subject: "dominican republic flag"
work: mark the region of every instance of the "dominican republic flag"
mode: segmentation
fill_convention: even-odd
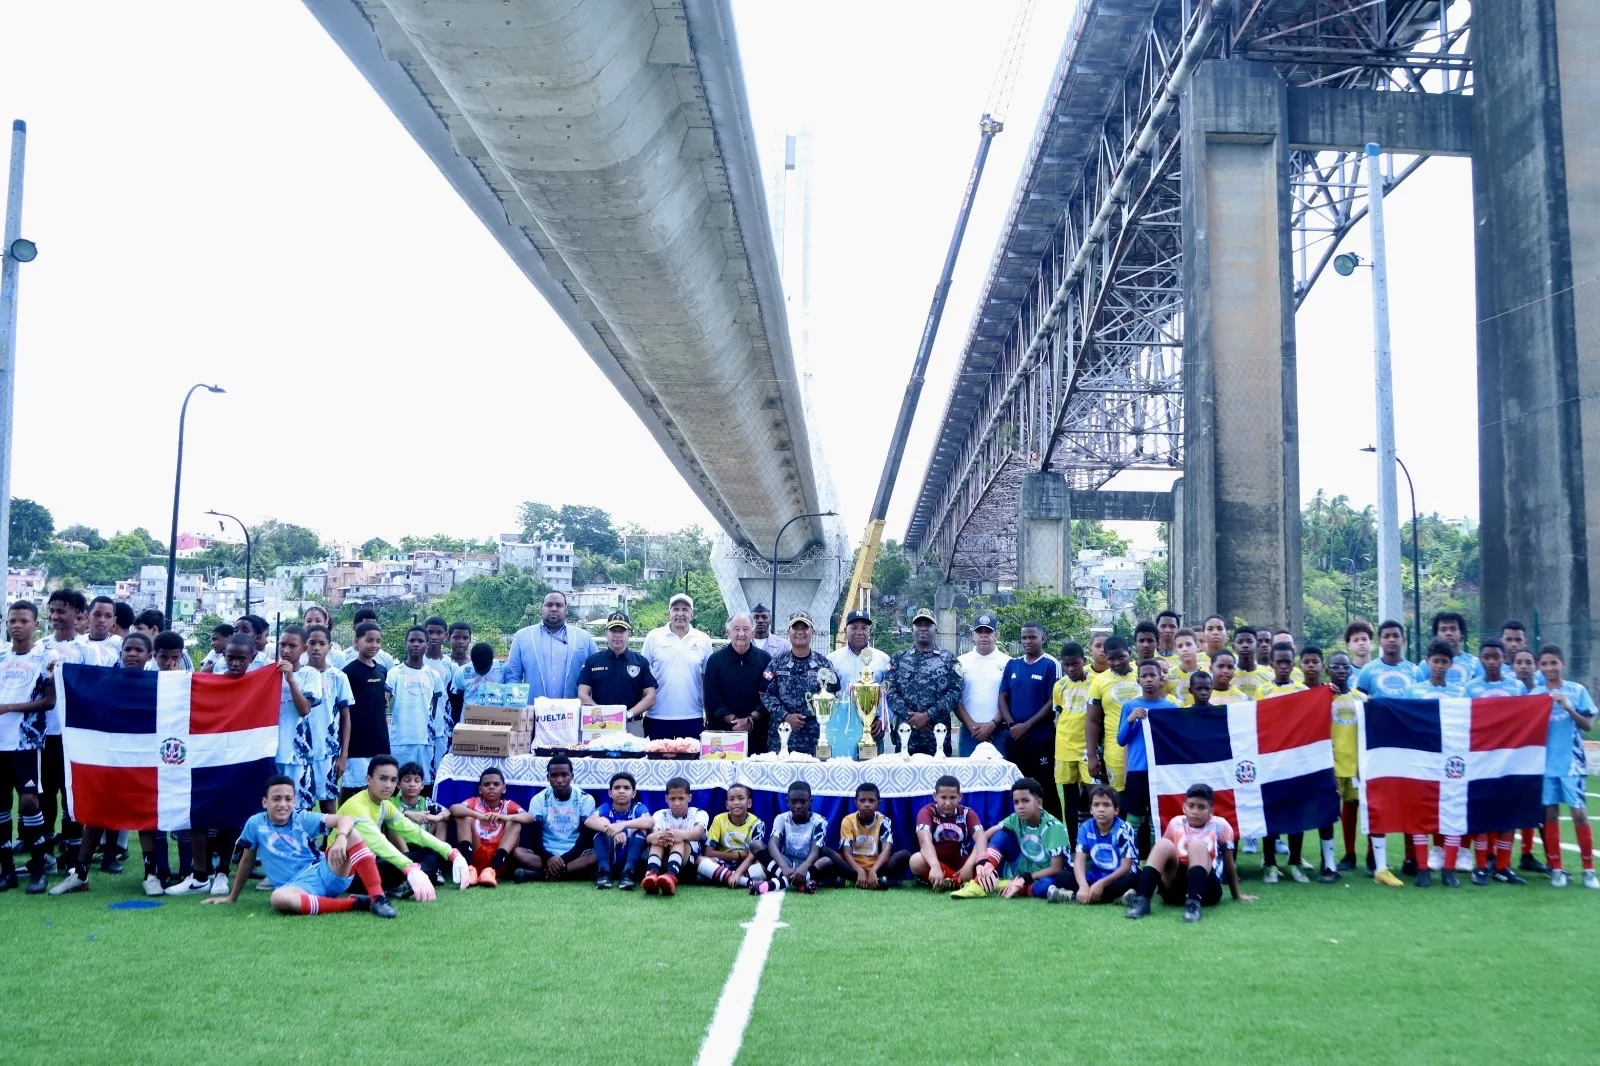
[[[1159,827],[1182,813],[1185,793],[1192,784],[1205,783],[1215,791],[1215,813],[1228,821],[1242,838],[1253,838],[1307,831],[1338,821],[1339,812],[1331,740],[1332,690],[1325,687],[1266,699],[1198,710],[1154,711],[1144,721],[1152,810],[1158,812]]]
[[[69,664],[59,666],[55,685],[62,696],[64,753],[70,810],[75,821],[94,827],[131,830],[239,827],[261,807],[262,785],[276,770],[281,677],[276,669],[261,669],[236,678],[195,671],[149,671]]]
[[[1407,699],[1376,697],[1365,701],[1359,720],[1359,771],[1364,830],[1369,833],[1435,833],[1457,835],[1507,831],[1543,823],[1542,784],[1551,698],[1538,695],[1471,699]]]

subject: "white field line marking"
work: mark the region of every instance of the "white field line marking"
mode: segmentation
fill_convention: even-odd
[[[753,920],[744,924],[746,934],[725,985],[696,1060],[696,1066],[733,1066],[742,1044],[743,1035],[752,1011],[760,980],[776,930],[787,926],[778,920],[784,892],[770,892],[760,897]]]

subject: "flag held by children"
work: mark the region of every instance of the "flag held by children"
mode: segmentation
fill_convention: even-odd
[[[1365,702],[1359,721],[1359,771],[1364,830],[1370,833],[1435,833],[1461,835],[1512,830],[1544,823],[1541,792],[1550,697],[1538,695],[1472,699],[1396,699],[1376,697]]]
[[[1184,794],[1191,785],[1204,782],[1215,791],[1215,813],[1229,822],[1242,837],[1260,837],[1308,831],[1337,821],[1339,814],[1331,738],[1332,689],[1320,688],[1258,701],[1195,710],[1150,712],[1144,724],[1152,809],[1158,811],[1160,825],[1183,813]]]
[[[281,678],[277,670],[261,669],[239,678],[191,671],[146,671],[70,664],[57,668],[57,691],[62,694],[64,751],[70,811],[77,822],[102,828],[134,830],[240,826],[260,808],[262,783],[275,772]]]

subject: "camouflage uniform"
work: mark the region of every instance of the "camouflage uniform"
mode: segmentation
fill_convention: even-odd
[[[778,727],[789,714],[797,713],[807,717],[804,725],[792,731],[788,750],[814,755],[819,737],[819,725],[805,698],[807,694],[820,692],[822,688],[817,675],[822,669],[833,673],[830,661],[815,649],[805,659],[796,659],[791,650],[785,650],[770,661],[762,676],[766,684],[761,696],[761,702],[769,717],[768,735],[769,751],[776,753],[782,749]],[[836,677],[827,687],[828,691],[838,693]]]
[[[962,691],[962,675],[956,656],[938,647],[925,652],[912,648],[897,653],[892,657],[885,680],[885,693],[893,722],[891,743],[898,749],[898,725],[910,722],[911,713],[920,712],[930,715],[931,720],[926,730],[913,730],[908,742],[909,754],[936,754],[933,727],[940,724],[949,727]],[[953,747],[954,736],[946,736],[946,748]]]

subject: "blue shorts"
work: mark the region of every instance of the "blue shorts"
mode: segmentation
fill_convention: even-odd
[[[341,787],[359,789],[366,787],[366,780],[370,761],[370,757],[352,757],[347,759],[344,776],[340,783]]]
[[[433,747],[431,743],[412,745],[391,745],[391,753],[402,768],[409,762],[415,762],[422,768],[424,784],[431,783],[433,777],[432,768],[432,757]]]
[[[1577,776],[1561,777],[1547,775],[1543,778],[1542,801],[1545,806],[1567,805],[1571,809],[1586,810],[1585,789],[1585,779]]]
[[[332,759],[314,759],[312,767],[313,781],[318,800],[338,800],[338,783],[334,778]]]
[[[308,868],[287,883],[276,887],[296,889],[314,896],[336,897],[344,893],[349,887],[352,881],[352,877],[341,877],[335,874],[325,858]]]

